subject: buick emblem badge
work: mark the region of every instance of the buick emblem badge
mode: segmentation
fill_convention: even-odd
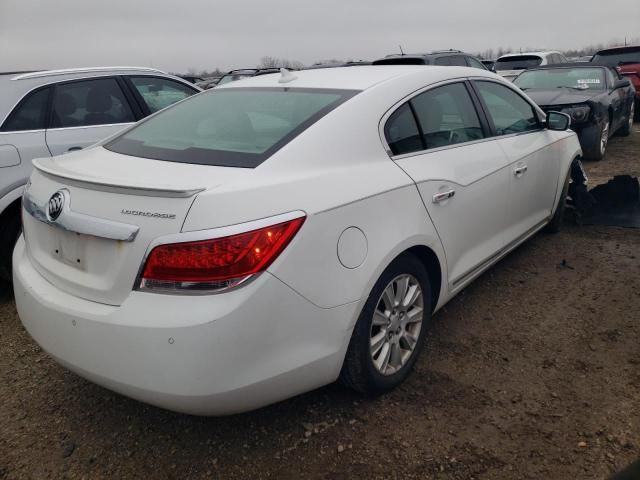
[[[54,221],[60,216],[64,209],[65,197],[63,191],[58,191],[53,194],[48,203],[47,215],[48,215],[50,221]]]

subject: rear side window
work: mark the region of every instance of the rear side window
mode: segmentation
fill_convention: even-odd
[[[388,144],[393,154],[397,155],[447,146],[481,139],[485,137],[476,111],[470,96],[463,83],[455,83],[432,89],[418,95],[397,109],[389,118],[385,126],[385,135]]]
[[[434,64],[444,66],[467,66],[465,58],[461,54],[456,56],[452,56],[440,57],[435,60]]]
[[[224,88],[211,90],[205,94],[192,97],[143,122],[107,144],[105,148],[123,154],[170,161],[210,165],[253,168],[257,166],[307,128],[339,105],[357,93],[353,91],[326,89],[280,88]]]
[[[475,82],[479,93],[487,108],[490,117],[495,127],[497,135],[504,135],[524,132],[538,130],[540,126],[537,116],[532,106],[519,95],[508,87],[492,82],[480,81]]]
[[[196,93],[197,91],[179,82],[172,80],[155,77],[131,77],[131,81],[134,87],[140,95],[151,113],[153,113]]]
[[[408,103],[405,103],[390,116],[385,126],[385,136],[391,152],[395,155],[399,155],[422,150],[424,148],[415,118]]]
[[[484,135],[478,116],[470,96],[465,87],[462,83],[455,83],[432,89],[421,94],[411,100],[422,130],[424,143],[427,149],[435,148],[482,139]]]
[[[19,131],[44,129],[46,126],[46,120],[45,118],[49,93],[49,89],[47,88],[32,93],[21,102],[10,115],[2,127],[0,131]]]
[[[134,116],[116,80],[112,78],[102,78],[75,82],[57,85],[54,91],[51,128],[59,128],[135,122]]]

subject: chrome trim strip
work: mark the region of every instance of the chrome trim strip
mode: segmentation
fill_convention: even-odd
[[[133,242],[137,235],[139,230],[139,226],[109,220],[72,211],[69,204],[69,193],[65,190],[61,190],[65,198],[63,211],[55,221],[50,220],[46,210],[47,206],[41,206],[37,204],[27,189],[23,195],[23,206],[26,212],[30,214],[34,219],[51,226],[67,231],[106,239]]]
[[[452,286],[455,288],[486,268],[487,268],[527,239],[543,227],[549,222],[550,217],[547,218],[530,229],[499,250],[488,258],[475,266],[462,275],[457,279],[452,282]]]
[[[193,188],[182,188],[147,186],[130,185],[119,183],[104,181],[76,175],[70,172],[61,172],[43,165],[39,159],[35,159],[32,163],[37,170],[43,173],[54,177],[77,182],[84,184],[89,184],[104,188],[116,189],[119,191],[129,191],[141,192],[148,196],[165,196],[175,198],[187,198],[192,196],[205,190],[205,187]]]
[[[45,130],[48,132],[55,132],[69,130],[78,130],[96,128],[107,127],[111,127],[122,126],[122,128],[135,124],[137,122],[123,122],[121,123],[99,124],[94,125],[90,125],[67,127],[61,127],[49,128]]]
[[[245,277],[240,282],[230,287],[216,290],[184,290],[180,291],[155,289],[144,288],[142,280],[142,274],[148,258],[153,249],[160,245],[176,243],[181,243],[221,238],[260,229],[265,227],[282,223],[306,216],[306,212],[299,210],[246,222],[210,229],[191,231],[165,235],[154,239],[148,246],[142,260],[133,286],[133,290],[162,294],[187,295],[198,295],[218,293],[234,289],[246,284],[251,280],[259,276],[262,272]]]
[[[26,73],[11,78],[12,81],[50,76],[62,75],[80,73],[105,72],[115,70],[140,71],[143,72],[152,72],[166,74],[166,72],[154,68],[146,67],[137,67],[116,66],[112,67],[90,67],[66,69],[48,70]]]

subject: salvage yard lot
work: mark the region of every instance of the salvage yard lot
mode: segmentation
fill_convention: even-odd
[[[335,385],[248,414],[224,418],[200,418],[171,413],[130,400],[85,381],[54,363],[31,339],[18,320],[10,292],[0,290],[0,479],[29,478],[319,478],[550,479],[601,479],[640,456],[640,231],[616,228],[567,225],[559,235],[538,234],[481,277],[435,316],[433,327],[413,375],[397,391],[376,399],[365,399]],[[591,186],[619,173],[640,175],[640,123],[631,138],[613,138],[605,161],[585,164]]]

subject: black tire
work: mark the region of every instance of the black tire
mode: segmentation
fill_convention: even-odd
[[[587,145],[583,145],[583,150],[584,158],[588,160],[600,161],[604,158],[608,144],[609,137],[611,136],[610,131],[610,122],[607,117],[607,120],[598,126],[597,134],[588,139]],[[604,131],[606,127],[607,132],[606,135],[606,140],[604,148],[602,147],[601,140],[605,135]]]
[[[620,129],[619,132],[620,136],[629,136],[632,134],[633,128],[633,122],[635,111],[635,107],[633,101],[630,108],[629,116],[628,119]]]
[[[417,257],[409,253],[405,253],[394,260],[382,274],[374,286],[354,328],[340,376],[340,380],[345,386],[367,395],[377,395],[393,389],[403,382],[411,372],[422,348],[431,318],[431,288],[427,270]],[[422,290],[422,322],[415,346],[405,363],[394,373],[385,376],[375,367],[370,348],[370,343],[374,314],[385,288],[396,278],[406,274],[411,275],[417,282]]]
[[[4,213],[0,219],[0,279],[11,284],[12,278],[12,257],[14,248],[21,231],[21,223],[19,213],[19,209],[13,208]]]
[[[567,174],[561,194],[553,216],[549,222],[544,228],[544,231],[548,233],[558,233],[561,229],[565,211],[566,207],[567,196],[569,187],[571,172],[571,167]]]

